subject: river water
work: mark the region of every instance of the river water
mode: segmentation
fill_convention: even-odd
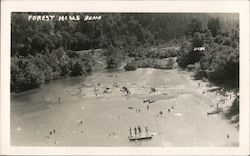
[[[220,115],[215,115],[207,116],[206,113],[211,110],[212,100],[205,95],[200,94],[200,90],[197,87],[197,83],[193,80],[188,72],[175,69],[171,70],[159,70],[146,68],[128,72],[114,72],[110,73],[103,71],[99,71],[87,76],[83,76],[54,81],[47,84],[38,89],[31,90],[11,96],[11,145],[18,146],[92,146],[115,147],[124,147],[157,146],[161,147],[178,146],[190,147],[197,146],[205,147],[210,146],[239,146],[239,133],[236,128]],[[128,137],[129,133],[129,128],[133,129],[140,126],[143,132],[147,126],[150,133],[155,134],[151,140],[133,141],[129,141]],[[131,95],[127,95],[120,89],[124,86],[131,90]],[[149,104],[142,101],[146,98],[152,98],[157,101]],[[158,89],[154,92],[150,88]]]

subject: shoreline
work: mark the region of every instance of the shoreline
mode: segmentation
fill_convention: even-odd
[[[211,111],[218,109],[218,108],[222,110],[223,111],[219,112],[220,116],[224,118],[232,124],[238,129],[239,129],[239,119],[238,121],[234,121],[234,118],[240,115],[234,115],[229,118],[226,117],[226,115],[231,107],[232,107],[234,100],[237,98],[238,94],[234,91],[238,89],[236,88],[232,88],[234,89],[227,90],[219,85],[213,84],[211,84],[211,82],[207,80],[206,81],[202,80],[193,80],[195,79],[189,81],[197,81],[197,88],[200,88],[196,91],[199,93],[207,97],[208,98],[210,98],[213,103],[213,105],[210,105],[211,109]],[[190,74],[191,79],[193,78],[192,74],[194,73],[188,71]],[[221,94],[220,92],[221,90],[225,90],[223,92],[225,93]],[[200,87],[198,87],[199,85],[200,83]]]

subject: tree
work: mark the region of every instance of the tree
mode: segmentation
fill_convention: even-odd
[[[119,66],[121,62],[121,60],[124,54],[124,51],[122,49],[113,47],[114,46],[110,46],[107,51],[106,53],[107,59],[107,68],[110,69],[117,69]]]
[[[124,66],[124,68],[127,72],[128,71],[132,71],[137,69],[136,61],[133,61],[128,63]]]
[[[186,41],[184,42],[183,42],[180,49],[178,53],[177,61],[179,66],[183,68],[184,68],[188,65],[190,61],[189,60],[189,52],[193,50],[192,44],[190,42]]]
[[[238,48],[239,44],[239,25],[237,25],[236,28],[232,29],[232,31],[230,35],[231,39],[232,39],[232,45],[234,48]]]
[[[11,54],[13,62],[11,70],[13,75],[11,82],[15,90],[29,89],[25,85],[31,84],[32,87],[37,87],[43,82],[68,76],[73,76],[86,74],[92,71],[95,54],[93,55],[83,54],[77,51],[91,49],[104,49],[108,68],[116,69],[126,57],[133,57],[135,61],[131,64],[125,67],[129,69],[134,69],[138,67],[146,67],[161,68],[162,62],[156,60],[159,58],[166,58],[172,56],[176,56],[176,50],[156,51],[153,52],[144,47],[153,46],[157,44],[164,44],[174,39],[179,39],[185,37],[185,32],[188,37],[178,53],[178,63],[182,68],[199,61],[201,62],[201,68],[207,66],[205,70],[210,70],[211,64],[216,54],[202,56],[203,63],[200,59],[201,53],[193,52],[193,47],[200,46],[206,46],[207,49],[214,44],[231,47],[238,52],[239,44],[239,29],[238,27],[231,32],[220,32],[220,26],[223,31],[225,27],[229,28],[238,21],[234,19],[227,21],[207,21],[211,15],[203,14],[178,14],[152,13],[146,14],[130,13],[126,14],[120,13],[110,14],[102,13],[102,20],[94,21],[76,21],[68,20],[63,22],[55,20],[49,21],[36,21],[28,20],[29,13],[20,12],[11,14]],[[74,13],[52,13],[55,15],[66,15],[64,16],[74,15]],[[203,31],[202,25],[207,24],[211,30],[207,29]],[[211,34],[212,29],[217,36],[213,38]],[[83,17],[87,13],[76,13]],[[35,70],[25,66],[26,63]],[[172,44],[179,46],[180,42]],[[217,51],[217,49],[212,48],[212,52]],[[173,63],[169,62],[170,66]]]
[[[201,32],[199,33],[203,32],[202,24],[200,20],[196,18],[195,18],[190,22],[192,23],[188,24],[186,32],[186,35],[189,36],[193,37],[194,33],[197,32]]]
[[[202,46],[204,42],[205,35],[201,33],[197,32],[195,32],[192,39],[192,43],[193,47],[202,47]]]
[[[220,26],[220,22],[218,17],[216,18],[212,18],[208,20],[207,26],[209,30],[211,30],[212,35],[213,37],[217,36],[221,28]]]
[[[74,64],[71,74],[72,76],[76,76],[81,75],[85,73],[87,73],[85,67],[84,62],[78,61],[77,60]]]
[[[11,91],[14,92],[20,92],[29,89],[37,88],[38,87],[45,82],[45,77],[43,72],[41,72],[37,66],[27,59],[25,58],[21,58],[13,57],[11,63]]]
[[[61,32],[62,40],[62,45],[66,48],[64,49],[69,49],[70,47],[70,40],[72,37],[67,31],[63,31]]]
[[[205,29],[204,34],[205,34],[204,41],[205,44],[209,44],[213,42],[213,38],[212,35],[211,30],[207,29]]]

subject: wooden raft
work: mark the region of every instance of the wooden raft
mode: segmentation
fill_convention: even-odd
[[[154,134],[142,134],[140,135],[135,135],[137,136],[131,135],[133,136],[128,136],[128,139],[131,141],[141,140],[146,139],[152,139],[153,135]]]

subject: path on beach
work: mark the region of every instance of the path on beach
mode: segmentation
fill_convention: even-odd
[[[57,80],[50,83],[39,89],[32,90],[11,96],[11,144],[18,146],[114,146],[118,147],[125,146],[131,147],[150,146],[169,147],[171,146],[178,147],[182,146],[186,147],[198,146],[202,147],[213,146],[239,146],[239,130],[220,114],[216,114],[207,116],[207,112],[214,110],[216,105],[212,99],[216,98],[215,93],[208,93],[202,94],[202,89],[207,83],[199,81],[201,85],[198,89],[198,81],[193,80],[189,72],[176,69],[168,70],[164,70],[145,68],[134,71],[109,73],[105,72],[97,72],[87,77],[77,77],[64,80]],[[132,142],[128,141],[129,127],[133,128],[139,125],[144,132],[144,127],[147,126],[150,133],[155,134],[152,140],[147,140]],[[131,90],[131,95],[127,96],[120,90],[124,86]],[[155,102],[149,104],[142,101],[148,98],[154,98]],[[155,92],[151,92],[151,88],[156,88]],[[58,97],[60,97],[61,104],[58,103]],[[53,134],[49,134],[51,130]]]

